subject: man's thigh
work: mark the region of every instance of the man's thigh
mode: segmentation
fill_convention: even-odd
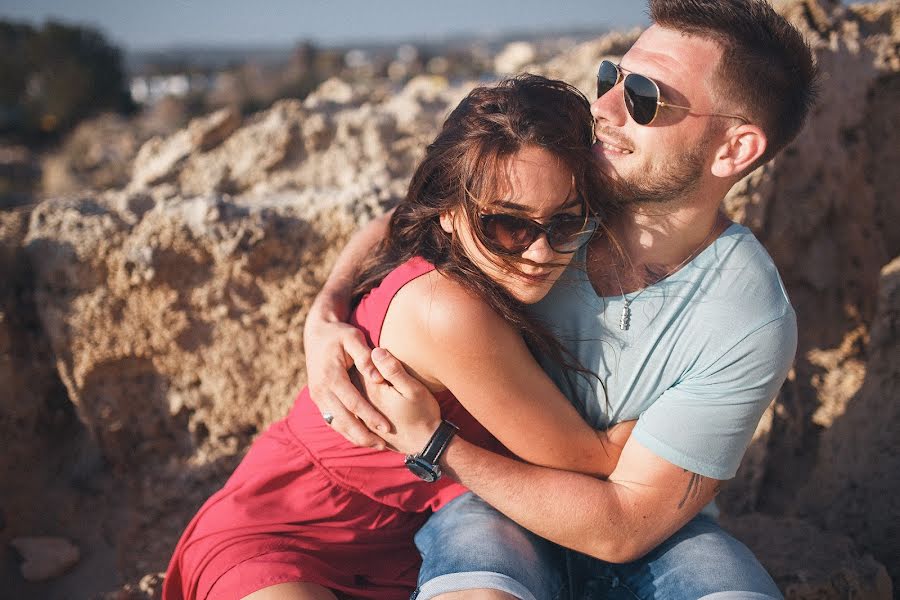
[[[747,547],[723,530],[715,520],[705,515],[698,515],[678,532],[640,560],[623,565],[611,564],[580,555],[573,558],[578,579],[584,585],[578,597],[583,599],[630,600],[640,599],[693,600],[704,598],[711,600],[726,600],[741,599],[752,600],[779,599],[783,597],[769,575]]]
[[[419,588],[413,597],[417,600],[426,600],[443,593],[473,589],[496,589],[525,600],[551,600],[559,597],[563,586],[564,556],[560,548],[520,527],[473,494],[468,493],[457,498],[430,517],[428,521],[417,534],[415,540],[423,559],[419,577]]]

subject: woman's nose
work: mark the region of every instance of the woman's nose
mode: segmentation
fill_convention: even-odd
[[[556,255],[549,243],[546,232],[541,232],[539,236],[532,243],[522,254],[522,258],[530,260],[537,263],[543,263],[552,261]]]

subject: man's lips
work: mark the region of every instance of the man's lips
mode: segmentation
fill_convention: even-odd
[[[610,142],[606,142],[602,140],[597,140],[593,147],[598,150],[603,154],[606,155],[627,156],[633,152],[633,150],[619,146]]]
[[[595,148],[599,147],[604,154],[625,155],[633,154],[633,147],[625,141],[617,139],[617,136],[613,136],[603,131],[597,131],[595,136],[596,140]]]
[[[612,154],[624,156],[632,154],[632,151],[621,148],[605,142],[598,142],[597,144],[602,150],[604,154]]]

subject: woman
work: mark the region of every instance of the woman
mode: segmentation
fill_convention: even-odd
[[[538,301],[547,293],[575,253],[603,223],[585,200],[602,196],[591,154],[591,119],[587,100],[567,84],[534,76],[525,76],[471,92],[449,117],[413,176],[407,197],[391,217],[389,238],[357,278],[353,321],[375,345],[389,349],[441,399],[442,413],[470,441],[502,451],[501,444],[523,459],[539,464],[606,475],[613,470],[622,441],[589,428],[534,361],[531,348],[563,360],[558,343],[524,315],[523,305]],[[402,456],[388,450],[354,447],[328,425],[303,390],[289,416],[261,434],[224,488],[211,497],[189,524],[174,553],[165,582],[164,599],[189,598],[336,598],[405,599],[415,586],[419,558],[412,537],[430,514],[466,490],[446,478],[428,484],[407,469]]]

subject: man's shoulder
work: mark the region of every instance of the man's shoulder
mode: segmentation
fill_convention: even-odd
[[[793,318],[794,312],[788,295],[775,263],[762,244],[747,227],[734,223],[708,250],[695,267],[702,278],[702,283],[699,287],[700,301],[709,304],[711,317],[717,316],[733,324],[737,321],[747,327],[756,328],[776,320]]]

